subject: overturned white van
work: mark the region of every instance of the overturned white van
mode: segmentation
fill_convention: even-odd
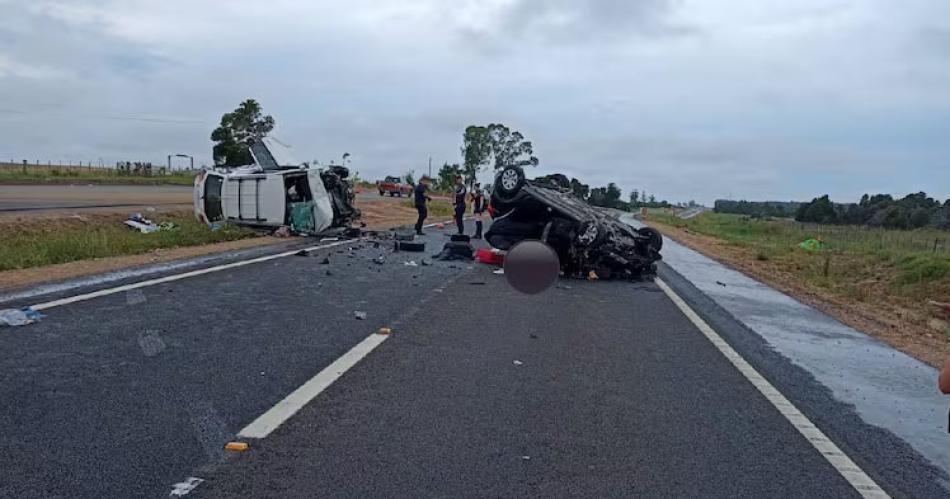
[[[355,195],[346,167],[332,166],[325,169],[310,167],[293,159],[285,146],[270,138],[253,141],[249,148],[255,164],[227,170],[217,169],[201,171],[195,178],[194,191],[194,206],[197,219],[211,226],[225,222],[257,228],[276,228],[287,225],[295,232],[303,234],[316,234],[334,227],[347,227],[360,217],[360,212],[353,206]]]

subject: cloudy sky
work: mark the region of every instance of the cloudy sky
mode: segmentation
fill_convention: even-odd
[[[908,193],[923,190],[941,198],[950,197],[950,4],[944,0],[719,0],[515,0],[285,1],[0,0],[0,158],[98,161],[139,160],[162,162],[168,153],[195,154],[197,162],[211,163],[209,134],[222,115],[247,97],[256,98],[279,123],[273,135],[292,145],[299,159],[326,162],[348,152],[363,178],[425,170],[428,160],[458,162],[462,129],[469,124],[503,123],[531,138],[541,162],[537,174],[559,171],[599,186],[613,180],[627,192],[633,187],[676,201],[728,198],[799,200],[825,193],[840,201],[854,200],[864,192]]]

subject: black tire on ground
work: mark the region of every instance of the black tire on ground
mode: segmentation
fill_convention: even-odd
[[[494,195],[502,201],[511,201],[518,193],[525,184],[526,181],[525,174],[522,168],[518,166],[505,166],[499,173],[494,188]]]
[[[663,243],[663,239],[661,233],[655,229],[649,227],[646,227],[638,229],[638,233],[643,236],[648,238],[649,243],[655,251],[659,252],[662,248]]]

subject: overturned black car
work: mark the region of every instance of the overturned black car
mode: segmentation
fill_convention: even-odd
[[[495,248],[507,250],[522,240],[530,239],[543,241],[552,247],[559,257],[562,272],[567,276],[587,276],[591,270],[600,278],[609,279],[635,278],[656,273],[655,262],[661,259],[662,237],[658,231],[648,227],[636,229],[612,217],[605,211],[590,205],[573,194],[568,179],[558,174],[527,180],[522,167],[508,166],[497,172],[494,183],[489,208],[494,221],[484,237]]]

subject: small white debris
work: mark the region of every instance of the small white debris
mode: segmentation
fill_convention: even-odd
[[[501,268],[494,271],[493,270],[493,274],[502,275],[504,274],[504,270],[505,269]]]
[[[519,365],[517,366],[523,365],[523,362],[519,360],[514,360],[513,363],[515,365]]]
[[[354,311],[354,317],[359,320],[365,320],[367,317],[367,313],[362,311]]]
[[[418,266],[415,261],[407,261],[403,263],[405,266],[416,267]]]
[[[522,460],[526,460],[526,461],[531,459],[531,457],[526,455],[524,455],[520,457]]]
[[[183,497],[195,489],[198,485],[204,481],[203,479],[195,477],[189,477],[184,481],[173,485],[174,488],[169,495],[169,497]]]

